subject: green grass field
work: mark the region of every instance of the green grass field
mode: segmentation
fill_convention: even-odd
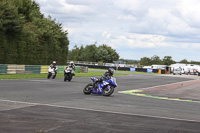
[[[0,75],[0,79],[27,79],[42,78],[47,78],[47,74],[9,74],[7,75]],[[102,76],[105,71],[108,71],[104,69],[89,69],[88,73],[75,73],[75,77],[98,77]],[[154,73],[138,72],[122,71],[116,71],[114,75],[115,76],[121,76],[129,74],[145,74],[154,75],[158,75],[158,73]],[[56,77],[57,78],[64,78],[64,74],[62,73],[58,73]]]
[[[157,73],[153,73],[141,72],[137,72],[125,71],[117,70],[115,71],[116,73],[114,74],[121,73],[134,74],[142,74],[155,75],[160,75]],[[105,69],[92,69],[90,68],[89,70],[103,71],[108,71]]]
[[[7,75],[0,75],[0,79],[27,79],[42,78],[47,78],[47,74],[9,74]],[[88,71],[88,73],[75,73],[75,77],[97,77],[102,76],[104,72],[92,71]],[[58,73],[56,77],[57,78],[64,78],[64,74],[62,73]],[[126,75],[128,74],[116,73],[115,72],[114,76],[119,76]]]

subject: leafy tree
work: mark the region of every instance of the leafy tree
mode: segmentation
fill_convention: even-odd
[[[138,64],[140,60],[135,60],[123,59],[119,59],[119,61],[121,61],[127,64]]]
[[[99,50],[101,48],[105,50],[104,52],[104,56],[107,56],[103,59],[106,59],[104,61],[112,63],[114,61],[118,60],[119,58],[119,54],[113,49],[111,47],[104,44],[100,46],[99,45]],[[97,60],[100,61],[102,60]]]
[[[195,61],[191,61],[190,64],[193,64],[200,65],[200,62]]]
[[[175,63],[175,61],[171,59],[173,58],[170,56],[166,56],[164,57],[162,62],[164,62],[161,64],[166,65],[170,65]]]
[[[48,18],[44,18],[43,14],[40,13],[40,8],[38,4],[33,0],[1,0],[0,5],[0,38],[2,43],[0,45],[0,62],[6,64],[10,63],[15,64],[48,64],[52,62],[52,60],[56,60],[60,64],[64,64],[67,62],[68,54],[68,49],[69,41],[67,35],[68,35],[67,31],[63,31],[62,24],[58,23],[49,16]]]
[[[78,61],[78,59],[80,54],[80,50],[77,46],[76,44],[71,51],[69,53],[69,59],[74,61]],[[81,60],[80,59],[80,61],[81,61]]]
[[[111,58],[107,50],[102,47],[99,47],[96,54],[97,58],[96,60],[98,61],[107,62],[109,62],[107,61]]]
[[[184,59],[180,61],[180,63],[189,64],[189,62],[185,59]]]
[[[162,64],[160,57],[156,55],[155,55],[151,57],[151,62],[152,64],[150,65],[155,64]]]
[[[86,45],[85,47],[81,46],[81,48],[80,48],[76,46],[74,46],[74,48],[70,51],[69,52],[69,58],[70,60],[79,61],[83,61],[100,62],[114,62],[112,61],[117,60],[119,59],[119,55],[117,54],[115,50],[114,50],[110,47],[104,44],[98,47],[96,45],[96,43],[91,45]]]
[[[0,28],[1,48],[0,53],[1,57],[0,58],[0,62],[4,63],[8,63],[17,62],[18,50],[17,52],[18,46],[18,45],[16,42],[16,40],[18,40],[20,36],[19,36],[23,28],[24,20],[18,13],[18,11],[16,7],[9,1],[4,1],[0,2]]]
[[[86,45],[86,46],[83,50],[80,55],[80,58],[81,56],[83,61],[88,61],[95,62],[96,60],[96,54],[97,48],[96,44],[92,44],[94,45]]]
[[[141,58],[140,63],[142,65],[151,65],[155,64],[160,65],[168,65],[173,64],[176,62],[174,61],[173,61],[171,56],[165,56],[162,61],[159,56],[155,55],[150,58],[146,57]]]
[[[16,35],[16,33],[20,33],[23,27],[24,21],[23,17],[20,15],[18,13],[17,7],[16,7],[8,1],[4,1],[0,2],[0,31],[7,34],[8,35]]]
[[[140,64],[143,65],[147,65],[145,66],[152,65],[152,63],[151,59],[147,57],[143,57],[142,59],[141,57]]]

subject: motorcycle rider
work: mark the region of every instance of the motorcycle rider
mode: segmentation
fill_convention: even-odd
[[[72,74],[75,75],[74,72],[75,74],[75,65],[73,61],[69,61],[71,62],[67,65],[66,70],[69,66],[69,68],[72,68]]]
[[[111,79],[111,78],[113,75],[115,71],[113,68],[109,68],[108,71],[107,71],[103,74],[101,78],[94,82],[93,81],[93,86],[95,89],[95,84],[98,82],[102,82],[105,78],[107,80]]]
[[[111,78],[113,75],[115,71],[113,68],[109,68],[108,71],[103,74],[102,79],[107,79],[107,80]]]
[[[51,65],[48,67],[52,69],[54,68],[55,74],[53,78],[52,76],[53,80],[56,76],[58,68],[56,62],[57,61],[53,61]]]

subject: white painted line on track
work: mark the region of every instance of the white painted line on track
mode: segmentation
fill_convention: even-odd
[[[52,80],[29,80],[29,81],[42,82],[50,82]]]
[[[163,119],[172,120],[181,121],[192,122],[196,122],[200,123],[200,121],[196,120],[183,119],[168,117],[154,116],[139,114],[126,113],[122,112],[109,111],[103,110],[93,109],[87,108],[83,108],[75,107],[65,106],[50,104],[34,103],[29,102],[15,101],[10,100],[0,99],[0,103],[1,101],[4,102],[8,102],[15,103],[26,104],[33,105],[37,106],[35,105],[45,106],[54,107],[61,108],[74,109],[88,111],[101,112],[105,113],[109,113],[123,115],[135,116],[146,117],[152,118]]]

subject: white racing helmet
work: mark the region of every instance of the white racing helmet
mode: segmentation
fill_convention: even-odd
[[[74,62],[72,61],[71,60],[69,64],[71,65],[74,65]]]

